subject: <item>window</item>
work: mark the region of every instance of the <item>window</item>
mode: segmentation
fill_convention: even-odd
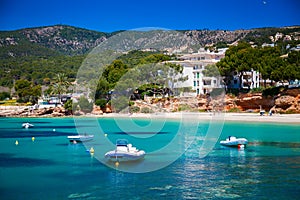
[[[196,85],[196,81],[194,81],[194,88]]]
[[[199,71],[198,73],[197,71],[197,77],[199,80],[200,75]]]
[[[199,86],[199,81],[197,81],[197,86]]]
[[[203,83],[205,85],[211,85],[211,80],[204,80]]]

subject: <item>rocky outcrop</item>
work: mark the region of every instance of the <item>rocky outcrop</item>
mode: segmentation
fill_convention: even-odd
[[[224,97],[212,97],[203,95],[198,97],[186,97],[164,98],[148,98],[144,101],[140,100],[135,101],[134,106],[138,107],[139,112],[147,111],[148,112],[179,112],[177,111],[194,112],[202,111],[209,112],[216,112],[220,111],[233,112],[258,112],[262,109],[267,111],[271,110],[278,113],[300,113],[300,89],[288,89],[275,96],[263,96],[262,93],[254,93],[242,94],[238,96],[225,95]],[[33,110],[26,107],[10,106],[0,106],[0,116],[40,117],[44,116],[53,117],[60,117],[70,115],[70,111],[65,110],[63,107],[45,108]],[[94,106],[91,114],[96,115],[103,115],[103,113],[112,113],[112,108],[108,105],[103,110],[98,106]],[[85,115],[85,113],[81,111],[76,111],[73,115]]]
[[[258,111],[260,108],[268,110],[274,106],[274,98],[272,97],[265,97],[260,93],[251,93],[247,94],[239,95],[234,101],[234,102],[242,111],[251,110]]]
[[[272,109],[273,112],[284,113],[300,113],[300,89],[288,89],[275,96],[263,96],[262,93],[252,93],[240,95],[238,97],[234,98],[229,98],[226,102],[227,110],[230,110],[227,108],[232,108],[236,107],[242,111],[253,110],[254,112],[258,112],[260,108],[268,111],[268,110]]]
[[[265,96],[261,93],[253,93],[241,94],[237,97],[229,95],[225,95],[224,97],[215,97],[213,98],[209,96],[190,97],[168,98],[156,98],[146,101],[136,101],[134,106],[141,108],[148,107],[155,112],[165,112],[188,111],[210,111],[243,112],[259,112],[261,109],[267,111],[272,110],[272,112],[285,113],[300,113],[300,89],[288,89],[275,96]]]
[[[91,113],[91,114],[96,115],[103,115],[103,112],[101,108],[99,107],[101,106],[98,106],[94,105],[93,108],[92,112]]]
[[[300,113],[300,89],[291,89],[284,91],[282,94],[278,95],[278,96],[275,101],[275,105],[276,109],[274,109],[278,112],[295,113]]]
[[[41,108],[39,109],[31,109],[28,107],[24,107],[12,106],[15,108],[7,108],[4,110],[0,110],[0,116],[5,117],[44,117],[42,116],[49,117],[61,117],[66,116],[70,114],[69,112],[64,109],[66,108],[60,107]]]

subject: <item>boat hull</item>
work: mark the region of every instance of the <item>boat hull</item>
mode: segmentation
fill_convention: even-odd
[[[70,142],[74,143],[75,142],[84,142],[93,140],[94,136],[92,135],[76,135],[74,136],[70,136],[66,137],[68,138]]]
[[[35,125],[33,125],[29,123],[24,123],[23,122],[22,127],[26,129],[33,127]]]
[[[122,152],[110,151],[105,154],[105,158],[109,161],[114,162],[122,162],[135,161],[143,159],[145,155],[145,152],[143,151],[139,151],[135,153],[126,152]]]
[[[228,140],[224,141],[220,141],[220,144],[224,146],[231,147],[241,147],[239,146],[244,145],[244,148],[248,143],[247,139],[243,138],[239,138],[237,139],[236,139],[229,141]]]

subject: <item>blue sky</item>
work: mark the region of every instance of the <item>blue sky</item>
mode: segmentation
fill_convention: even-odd
[[[151,0],[146,1],[140,0],[116,0],[112,1],[108,0],[91,1],[87,0],[83,1],[73,0],[0,0],[0,30],[14,30],[22,28],[63,24],[106,32],[110,32],[120,30],[126,30],[144,27],[158,27],[177,30],[192,29],[202,29],[206,28],[211,30],[222,29],[228,30],[245,29],[264,27],[275,27],[295,25],[300,25],[300,0],[208,0],[204,1],[200,0]]]

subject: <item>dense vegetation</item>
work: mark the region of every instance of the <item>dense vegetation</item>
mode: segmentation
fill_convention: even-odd
[[[278,33],[283,33],[284,35],[288,35],[296,33],[300,31],[300,27],[286,28],[273,28],[269,27],[267,28],[262,28],[254,29],[244,37],[242,41],[249,42],[247,43],[252,42],[257,45],[260,46],[265,43],[272,43],[270,36],[275,36],[277,32]],[[290,43],[292,42],[290,41],[289,41]]]
[[[36,97],[41,95],[41,90],[42,86],[46,86],[50,89],[45,93],[59,95],[66,92],[65,84],[72,82],[76,79],[77,72],[90,50],[106,39],[117,33],[106,33],[93,31],[69,26],[58,25],[50,27],[41,27],[30,29],[25,29],[14,31],[0,31],[0,86],[11,88],[15,86],[16,93],[19,97],[19,102],[25,102],[30,101],[34,103],[38,100]],[[296,79],[300,79],[300,55],[299,51],[290,51],[291,48],[299,44],[299,40],[287,40],[280,38],[274,42],[275,47],[260,47],[265,43],[273,43],[269,36],[273,36],[278,32],[295,37],[299,35],[300,27],[295,27],[291,28],[267,28],[255,29],[245,32],[245,37],[239,36],[242,42],[235,46],[230,46],[225,57],[217,65],[222,75],[226,77],[226,84],[235,72],[239,73],[243,73],[252,69],[260,72],[263,79],[270,79],[276,81],[288,81]],[[92,70],[88,70],[84,72],[82,81],[76,80],[87,89],[88,87],[84,81],[90,77],[97,81],[97,85],[90,97],[95,99],[96,104],[102,107],[110,100],[110,93],[120,81],[121,77],[135,67],[155,63],[159,63],[170,60],[176,59],[175,56],[167,55],[163,52],[155,51],[139,51],[135,50],[127,53],[120,56],[106,67],[100,80],[93,76],[96,73]],[[150,95],[171,93],[170,89],[166,89],[166,85],[163,81],[169,72],[162,69],[158,69],[162,74],[152,74],[153,81],[148,83],[142,84],[135,89],[137,95],[132,98],[141,98],[144,94]],[[219,33],[225,34],[226,31],[217,31],[213,34],[218,40],[211,49],[228,47],[227,43],[219,37]],[[185,34],[189,32],[189,37],[196,37],[203,38],[204,42],[215,41],[205,39],[208,33],[185,31],[181,32]],[[208,76],[214,76],[219,73],[214,66],[208,66],[204,73]],[[170,63],[166,64],[177,72],[182,72],[182,67]],[[78,105],[90,109],[90,105],[83,98]],[[8,93],[1,93],[0,100],[9,97]],[[123,109],[122,102],[115,102],[121,107],[117,109]],[[59,75],[63,75],[63,81],[58,81]],[[288,53],[287,57],[281,56]],[[234,41],[238,38],[230,38]],[[151,42],[157,42],[153,38]],[[122,83],[126,86],[130,83]],[[257,46],[253,48],[250,44]]]
[[[0,44],[1,48],[0,53],[0,58],[18,57],[23,56],[40,56],[44,57],[62,55],[80,55],[85,54],[91,49],[96,46],[101,42],[101,38],[106,38],[114,34],[113,32],[109,34],[101,32],[93,31],[75,27],[63,25],[54,25],[56,26],[42,27],[24,29],[13,31],[0,31]]]
[[[99,80],[95,94],[96,103],[103,108],[104,102],[109,102],[111,98],[111,91],[114,89],[117,94],[122,87],[122,83],[124,86],[124,88],[130,88],[131,80],[126,80],[120,81],[121,76],[122,77],[131,69],[149,64],[159,63],[165,61],[175,59],[175,56],[166,55],[161,52],[148,52],[135,50],[121,56],[116,60],[106,67],[104,71],[100,80]],[[159,83],[160,78],[165,79],[166,77],[160,77],[156,76],[151,85],[148,84],[146,88],[145,85],[141,85],[137,88],[135,88],[139,95],[132,98],[139,98],[144,94],[148,93],[153,90],[159,91],[158,90],[167,87],[163,83]],[[122,97],[118,98],[118,102],[115,102],[115,109],[119,111],[128,105],[128,98]],[[179,66],[174,64],[166,64],[167,68],[171,68],[178,72],[179,72],[183,69]],[[135,74],[131,77],[138,76],[142,79],[140,75],[141,72],[135,71]],[[137,79],[132,82],[140,83],[143,82]],[[151,66],[152,73],[156,66]],[[162,70],[159,65],[159,69],[156,71]],[[118,82],[118,86],[116,89],[115,87]],[[157,82],[154,84],[155,80]]]
[[[60,56],[44,58],[38,57],[32,57],[34,56],[29,57],[13,58],[0,60],[0,86],[11,87],[13,86],[13,80],[25,79],[34,82],[35,84],[48,85],[50,84],[50,80],[54,78],[56,74],[61,73],[65,73],[71,82],[75,80],[77,71],[81,64],[85,56]]]
[[[225,58],[221,59],[221,61],[217,63],[219,69],[222,76],[225,76],[225,82],[228,86],[234,74],[239,74],[240,80],[246,71],[256,70],[260,72],[263,79],[268,79],[273,80],[277,82],[289,81],[297,79],[300,79],[300,51],[291,51],[286,58],[282,56],[279,46],[273,47],[266,47],[262,48],[260,47],[254,48],[249,44],[244,42],[240,42],[237,46],[232,46],[226,51]]]

